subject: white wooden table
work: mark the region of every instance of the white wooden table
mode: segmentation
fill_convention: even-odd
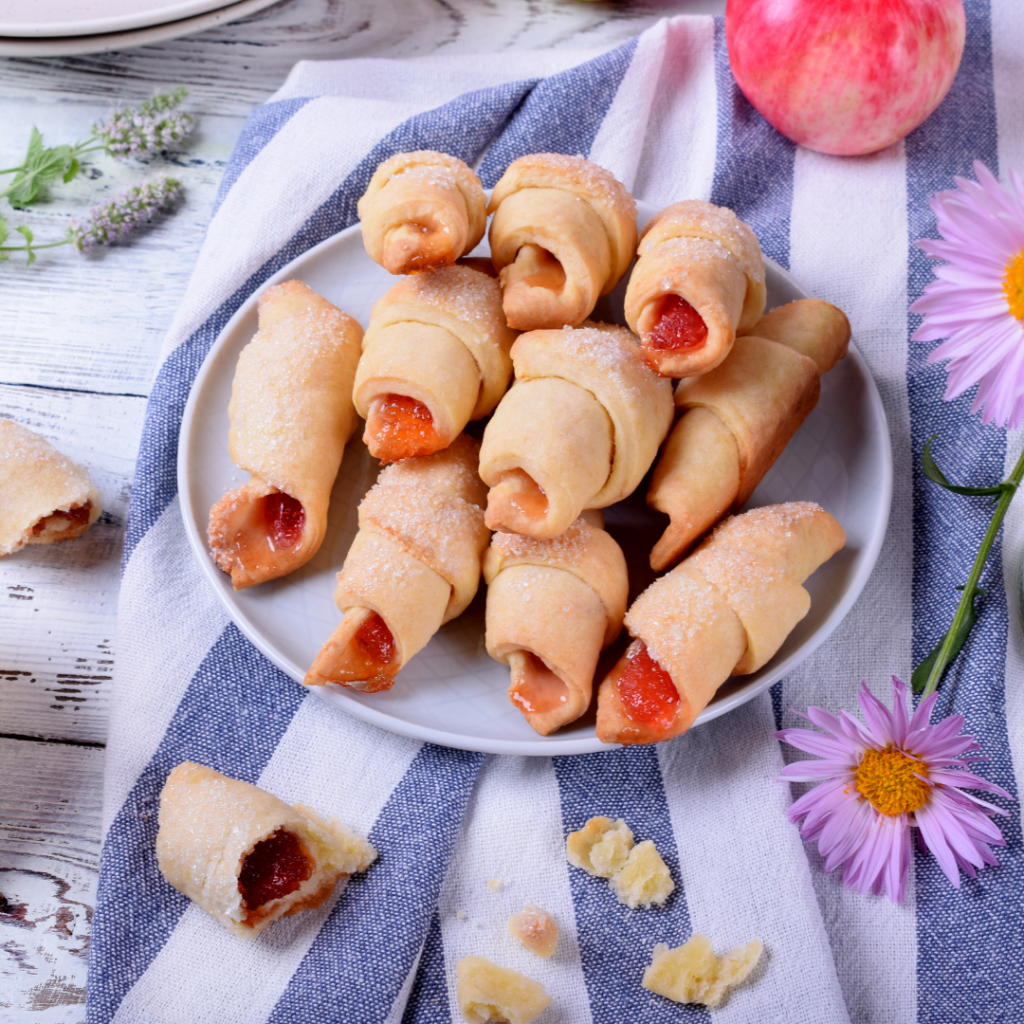
[[[79,181],[53,189],[52,201],[20,214],[0,203],[10,227],[27,223],[39,242],[61,238],[68,215],[80,215],[105,194],[160,168],[184,181],[186,202],[172,218],[139,236],[132,245],[85,259],[64,248],[42,253],[32,268],[16,257],[0,267],[0,413],[36,430],[89,470],[102,495],[104,515],[80,541],[25,550],[0,562],[0,1022],[76,1022],[84,1019],[86,962],[98,864],[104,744],[114,668],[119,566],[135,457],[160,342],[187,284],[226,161],[251,107],[267,99],[297,60],[548,48],[604,48],[625,41],[665,15],[724,11],[724,0],[648,0],[644,3],[582,3],[575,0],[285,0],[249,19],[176,42],[129,51],[63,59],[0,59],[0,167],[19,164],[33,124],[51,144],[75,141],[116,102],[139,102],[158,90],[183,84],[191,91],[186,107],[201,123],[192,143],[149,168],[94,158]]]

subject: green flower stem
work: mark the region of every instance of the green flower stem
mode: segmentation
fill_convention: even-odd
[[[52,248],[64,245],[71,244],[72,239],[65,239],[55,242],[40,244],[33,244],[21,246],[0,246],[0,253],[30,251],[34,251]]]
[[[1015,494],[1024,477],[1024,451],[1022,453],[1010,476],[1004,483],[1004,489],[999,498],[995,513],[986,532],[951,625],[945,636],[922,693],[922,699],[935,691],[950,660],[957,634],[974,600],[976,589],[992,546]]]

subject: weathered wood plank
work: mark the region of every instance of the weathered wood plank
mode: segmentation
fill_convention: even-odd
[[[180,152],[146,162],[119,162],[100,153],[91,155],[80,178],[51,188],[51,200],[24,211],[1,210],[15,244],[14,226],[24,224],[33,230],[37,243],[63,239],[70,217],[85,218],[91,206],[107,201],[125,186],[163,173],[181,180],[186,192],[176,211],[140,230],[130,246],[119,245],[82,256],[68,246],[39,252],[36,263],[28,267],[19,253],[0,266],[0,303],[4,311],[4,347],[0,363],[0,382],[139,395],[148,395],[162,338],[182,297],[203,238],[217,187],[243,120],[200,116],[200,128],[193,142]],[[0,167],[19,165],[33,124],[41,130],[48,145],[74,141],[88,135],[92,123],[106,115],[106,105],[66,100],[58,103],[0,98]]]
[[[93,748],[0,739],[0,900],[0,1019],[67,1024],[83,1021],[89,930],[95,899],[99,851],[103,751]]]
[[[156,88],[179,82],[189,85],[205,112],[240,116],[277,88],[296,61],[376,56],[401,57],[434,53],[475,53],[557,46],[602,47],[626,41],[664,15],[723,10],[724,0],[677,0],[625,3],[554,0],[378,0],[285,0],[250,17],[188,38],[128,51],[68,58],[0,59],[0,87],[6,95],[98,96],[104,103],[123,98],[143,98]]]
[[[0,386],[0,417],[15,419],[44,436],[70,457],[87,468],[101,495],[104,510],[99,521],[80,539],[46,546],[31,546],[0,560],[0,729],[2,733],[97,742],[105,740],[112,671],[120,561],[129,494],[145,404],[145,399]]]

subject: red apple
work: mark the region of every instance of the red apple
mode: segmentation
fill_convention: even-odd
[[[962,0],[727,0],[725,23],[729,58],[737,84],[756,109],[781,133],[801,145],[828,154],[855,155],[878,151],[903,137],[928,117],[948,92],[959,65],[965,40],[965,18]]]

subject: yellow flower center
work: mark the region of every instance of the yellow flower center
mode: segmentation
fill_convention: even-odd
[[[926,803],[929,797],[930,788],[918,775],[927,774],[922,763],[909,757],[889,744],[884,750],[867,749],[855,772],[856,790],[881,813],[891,816],[914,811]]]
[[[1024,324],[1024,249],[1023,249],[1010,259],[1007,265],[1003,281],[1003,290],[1012,316]]]

